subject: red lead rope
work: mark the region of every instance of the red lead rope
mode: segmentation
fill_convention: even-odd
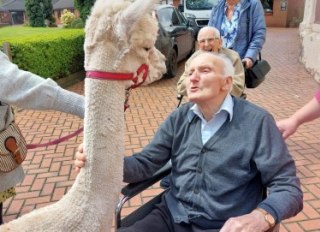
[[[129,107],[128,102],[129,97],[130,93],[130,90],[135,88],[139,86],[144,83],[147,77],[149,69],[148,65],[144,64],[143,64],[138,68],[137,72],[137,76],[135,78],[134,73],[113,73],[109,72],[93,71],[87,71],[86,73],[86,77],[88,78],[104,80],[131,80],[135,83],[127,89],[126,90],[126,97],[124,105],[124,111]],[[27,144],[27,149],[33,149],[41,147],[47,147],[45,146],[55,145],[74,137],[79,134],[83,131],[83,127],[81,128],[80,128],[76,131],[66,136],[60,137],[59,139],[53,140],[53,141],[41,144]],[[139,84],[138,82],[138,76],[142,73],[143,73],[142,80]]]
[[[74,132],[66,136],[64,136],[50,142],[45,143],[41,144],[27,144],[27,149],[33,149],[41,147],[47,147],[45,146],[55,145],[67,140],[68,140],[73,137],[79,134],[83,131],[83,127],[81,128],[80,128]]]
[[[111,72],[95,71],[87,71],[86,73],[86,77],[89,78],[103,80],[131,80],[135,83],[128,89],[132,89],[137,87],[144,83],[147,77],[149,70],[149,69],[148,65],[144,64],[143,64],[138,68],[136,78],[134,74],[135,73],[115,73]],[[138,76],[142,73],[143,73],[142,80],[139,84],[138,82]]]

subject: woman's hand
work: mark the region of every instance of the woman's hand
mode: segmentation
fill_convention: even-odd
[[[299,126],[299,124],[297,120],[296,121],[294,117],[290,117],[290,118],[279,121],[276,122],[277,126],[281,133],[284,139],[286,139],[293,134],[294,134]]]
[[[242,63],[246,64],[245,65],[245,68],[249,69],[250,68],[253,66],[253,61],[249,58],[245,57],[247,58],[242,59]]]

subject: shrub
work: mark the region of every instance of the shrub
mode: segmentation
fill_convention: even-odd
[[[10,41],[12,53],[13,62],[17,64],[21,69],[33,72],[45,78],[51,78],[56,80],[78,71],[83,70],[84,54],[83,48],[84,38],[84,34],[83,30],[70,30],[54,29],[58,32],[55,34],[44,34],[40,36],[38,35],[31,37],[14,39]]]
[[[70,25],[70,28],[84,28],[84,23],[82,19],[80,18],[73,20]]]
[[[74,22],[75,18],[75,15],[71,12],[66,9],[64,9],[62,14],[61,17],[61,22],[63,23],[64,27],[69,27],[73,20]]]

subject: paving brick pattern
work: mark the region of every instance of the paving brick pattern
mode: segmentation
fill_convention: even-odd
[[[305,103],[312,98],[314,92],[319,86],[307,72],[299,60],[300,49],[298,29],[268,28],[267,40],[262,53],[263,57],[270,62],[272,69],[265,82],[256,89],[247,89],[248,100],[253,102],[267,109],[274,115],[275,119],[279,119],[287,117]],[[78,144],[82,142],[82,134],[77,137],[55,146],[30,150],[26,160],[23,165],[27,175],[23,182],[16,188],[18,193],[16,197],[6,201],[4,205],[5,214],[4,221],[10,221],[34,209],[39,208],[59,200],[71,187],[76,175],[73,171],[73,159]],[[300,127],[297,133],[287,140],[288,147],[296,163],[298,175],[301,179],[302,186],[304,193],[304,210],[295,217],[284,221],[282,221],[280,232],[320,231],[320,120],[316,120]],[[140,88],[134,91],[130,100],[130,106],[125,115],[126,121],[125,156],[138,151],[149,142],[159,125],[176,106],[175,88],[178,77],[171,79],[163,79],[149,86]],[[74,116],[52,111],[46,112],[23,110],[17,114],[17,120],[28,143],[35,143],[46,142],[72,132],[82,126],[82,120]],[[130,201],[123,210],[123,215],[128,214],[161,191],[158,183]],[[69,88],[71,90],[83,94],[83,81]],[[180,75],[184,66],[181,62],[179,73]]]

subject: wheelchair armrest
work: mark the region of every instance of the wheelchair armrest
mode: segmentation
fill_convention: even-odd
[[[168,162],[167,164],[160,169],[150,178],[140,182],[135,183],[131,183],[124,187],[121,191],[122,194],[128,198],[131,198],[138,194],[166,176],[170,174],[171,170],[171,162]]]

